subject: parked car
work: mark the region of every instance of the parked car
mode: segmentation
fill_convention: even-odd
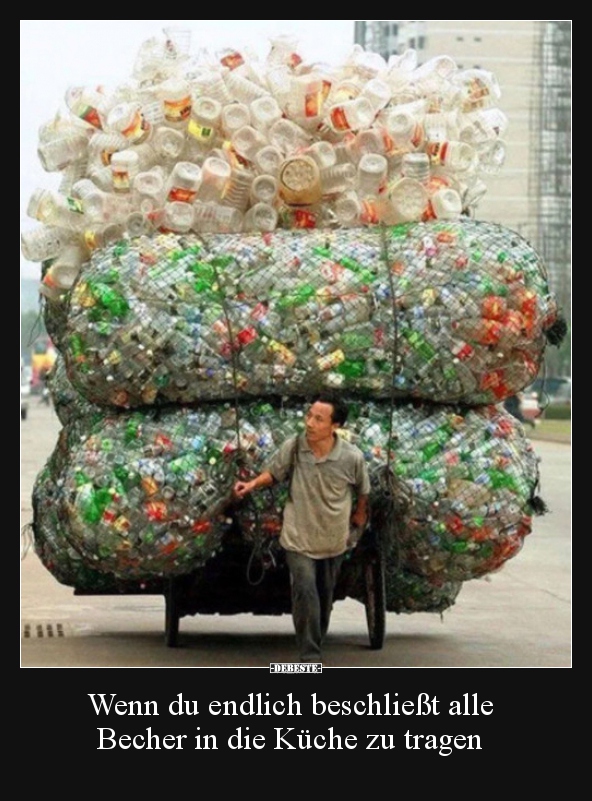
[[[571,378],[561,377],[546,377],[537,379],[523,391],[521,399],[521,411],[526,420],[539,420],[546,416],[569,417],[571,413]]]

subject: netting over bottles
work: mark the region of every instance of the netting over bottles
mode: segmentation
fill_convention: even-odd
[[[327,387],[371,398],[406,397],[472,404],[499,402],[525,387],[537,375],[546,343],[545,332],[557,318],[540,259],[522,237],[499,226],[470,220],[441,223],[419,223],[374,230],[277,232],[269,235],[223,235],[204,238],[164,235],[124,242],[96,253],[82,271],[70,297],[68,313],[58,339],[72,384],[91,402],[127,408],[151,404],[286,395],[304,396]]]
[[[230,494],[236,478],[257,475],[275,448],[289,436],[303,431],[303,411],[301,405],[275,405],[259,401],[243,406],[238,415],[232,403],[111,413],[71,421],[63,430],[56,451],[37,480],[34,492],[36,520],[43,552],[52,553],[52,571],[60,580],[73,566],[72,548],[89,568],[129,580],[185,574],[204,566],[223,546],[224,536],[234,519],[239,525],[242,537],[255,548],[278,549],[277,541],[287,489],[284,483],[255,494],[238,504]],[[393,571],[404,570],[439,586],[479,577],[498,569],[519,551],[529,531],[538,479],[538,461],[521,428],[510,415],[491,406],[460,412],[452,407],[408,404],[392,408],[386,403],[352,403],[351,422],[342,434],[353,439],[366,455],[372,479],[371,507]],[[394,518],[380,519],[380,509],[402,494],[407,502]],[[397,490],[384,486],[384,469],[389,462]],[[386,577],[396,595],[396,576]],[[60,544],[64,546],[63,565],[59,557]]]
[[[363,450],[371,475],[370,528],[385,554],[386,610],[397,612],[442,611],[453,604],[464,582],[498,570],[519,552],[543,504],[538,497],[538,459],[520,424],[499,405],[528,385],[539,372],[547,343],[557,344],[564,329],[540,258],[525,239],[511,229],[472,218],[487,188],[483,180],[504,165],[507,117],[496,105],[501,93],[493,73],[460,67],[446,55],[419,65],[413,49],[388,61],[356,46],[342,65],[306,64],[291,41],[279,36],[264,61],[235,51],[189,54],[189,30],[142,44],[130,80],[109,93],[71,85],[64,96],[66,108],[40,128],[38,154],[45,171],[62,173],[58,191],[36,189],[26,211],[40,226],[20,237],[25,258],[41,263],[44,322],[59,355],[48,381],[62,430],[54,452],[37,478],[33,493],[35,551],[56,580],[83,592],[144,591],[170,577],[188,581],[196,612],[289,612],[289,582],[278,538],[288,486],[279,484],[238,501],[230,493],[236,479],[255,476],[284,439],[303,430],[304,403],[321,390],[337,391],[352,405],[345,432]],[[362,544],[344,563],[335,596],[366,600]],[[247,600],[242,566],[245,549],[262,570],[261,591]]]

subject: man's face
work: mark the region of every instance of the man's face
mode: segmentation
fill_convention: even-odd
[[[328,403],[316,402],[309,408],[305,419],[307,439],[311,442],[317,442],[332,437],[334,433],[337,429],[338,425],[332,422],[333,405]]]

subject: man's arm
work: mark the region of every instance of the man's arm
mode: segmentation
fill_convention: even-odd
[[[368,495],[360,495],[357,500],[357,502],[351,516],[351,521],[352,525],[361,530],[365,529],[368,517]]]
[[[234,492],[237,497],[241,498],[253,491],[264,487],[271,486],[275,480],[272,474],[268,471],[264,471],[250,481],[237,481],[234,486]]]

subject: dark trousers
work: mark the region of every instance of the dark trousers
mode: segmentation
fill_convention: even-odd
[[[333,603],[333,594],[344,555],[323,559],[314,559],[292,551],[285,551],[290,575],[292,614],[300,660],[304,662],[320,662],[322,641],[328,629]]]

